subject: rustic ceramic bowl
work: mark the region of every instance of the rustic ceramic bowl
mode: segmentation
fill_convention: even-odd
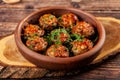
[[[78,9],[66,7],[45,7],[47,8],[43,8],[29,15],[20,22],[17,27],[15,31],[15,40],[18,48],[22,55],[28,60],[39,67],[55,70],[67,70],[75,68],[79,68],[86,65],[90,64],[90,62],[94,59],[98,52],[101,48],[104,42],[105,38],[105,31],[103,27],[97,19],[93,16],[85,12]],[[59,58],[46,56],[33,51],[26,47],[23,43],[21,39],[21,32],[23,27],[25,26],[26,22],[31,23],[38,23],[38,19],[39,19],[41,15],[48,13],[51,13],[55,15],[55,16],[59,16],[63,14],[67,13],[70,12],[71,12],[77,15],[77,16],[85,21],[89,22],[91,24],[95,27],[96,27],[97,30],[99,35],[98,41],[94,47],[90,50],[87,52],[83,54],[79,54],[81,55],[65,58]]]

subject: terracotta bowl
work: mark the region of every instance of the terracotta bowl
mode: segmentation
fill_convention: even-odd
[[[69,70],[75,68],[79,68],[86,65],[90,64],[90,62],[94,59],[98,52],[101,48],[105,40],[105,31],[103,27],[99,21],[93,16],[85,12],[78,9],[66,7],[45,7],[47,8],[43,8],[29,15],[20,22],[17,27],[15,31],[15,40],[18,48],[22,55],[28,60],[39,67],[45,68],[53,70]],[[25,26],[26,22],[30,23],[34,23],[38,22],[39,17],[44,14],[49,13],[51,13],[55,15],[55,16],[59,16],[66,13],[70,12],[71,12],[78,16],[78,17],[84,19],[82,20],[86,21],[91,24],[97,29],[99,37],[97,42],[95,46],[90,50],[87,52],[83,54],[79,54],[81,55],[65,58],[59,58],[46,56],[33,51],[26,47],[23,43],[21,39],[21,32],[23,27]]]

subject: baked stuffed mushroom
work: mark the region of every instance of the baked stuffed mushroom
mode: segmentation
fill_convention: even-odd
[[[64,46],[63,45],[53,44],[55,45],[51,45],[47,50],[46,55],[47,55],[51,57],[69,57],[69,53],[68,49]]]
[[[94,28],[93,26],[92,26],[88,23],[84,21],[79,21],[81,22],[77,22],[77,24],[73,27],[72,28],[72,32],[73,34],[77,34],[81,36],[89,37],[95,33]]]
[[[42,29],[51,30],[55,27],[56,27],[58,22],[56,17],[54,15],[50,14],[44,14],[44,15],[40,17],[39,22],[42,28]]]
[[[27,24],[23,30],[24,37],[25,36],[29,37],[38,36],[43,36],[45,32],[43,29],[39,29],[41,28],[37,25],[29,24],[28,25]]]
[[[78,20],[77,16],[75,14],[71,13],[65,13],[67,14],[63,14],[60,18],[59,16],[58,21],[59,25],[65,28],[70,28],[74,26]]]
[[[69,40],[70,37],[68,33],[65,29],[56,29],[52,31],[51,32],[51,40],[56,43],[63,43]]]
[[[46,48],[48,43],[44,40],[46,39],[36,36],[34,37],[29,37],[26,42],[26,46],[35,51],[44,51]]]
[[[93,48],[93,44],[91,40],[85,38],[81,41],[75,41],[71,42],[71,43],[73,47],[72,46],[72,51],[74,55],[79,55],[88,51]]]

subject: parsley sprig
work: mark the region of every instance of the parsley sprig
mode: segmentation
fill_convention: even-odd
[[[72,34],[70,35],[71,37],[71,41],[75,41],[73,40],[79,41],[83,41],[84,37],[85,36],[81,36],[77,34]]]

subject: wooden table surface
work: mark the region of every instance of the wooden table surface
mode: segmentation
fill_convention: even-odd
[[[0,0],[0,38],[9,34],[13,33],[15,29],[17,24],[26,16],[32,12],[37,11],[37,10],[43,8],[41,7],[54,6],[63,6],[74,7],[83,10],[92,14],[96,16],[102,16],[106,17],[107,16],[114,17],[120,19],[120,0],[23,0],[19,3],[15,4],[6,4]],[[120,55],[118,54],[116,55],[111,57],[103,62],[99,64],[84,68],[83,70],[76,74],[72,76],[54,77],[48,77],[48,74],[45,75],[41,78],[44,80],[46,79],[51,80],[56,79],[54,80],[60,79],[67,80],[71,79],[69,80],[120,80]],[[8,75],[8,74],[12,68],[13,69],[15,70],[19,68],[13,67],[9,67],[11,66],[6,67],[0,66],[0,78],[9,78],[13,77],[14,79],[13,74],[16,72],[10,73],[13,75]],[[34,69],[33,69],[27,73],[31,74],[29,73],[35,70]],[[27,75],[25,76],[29,76],[31,75]],[[30,67],[29,70],[31,69]]]

